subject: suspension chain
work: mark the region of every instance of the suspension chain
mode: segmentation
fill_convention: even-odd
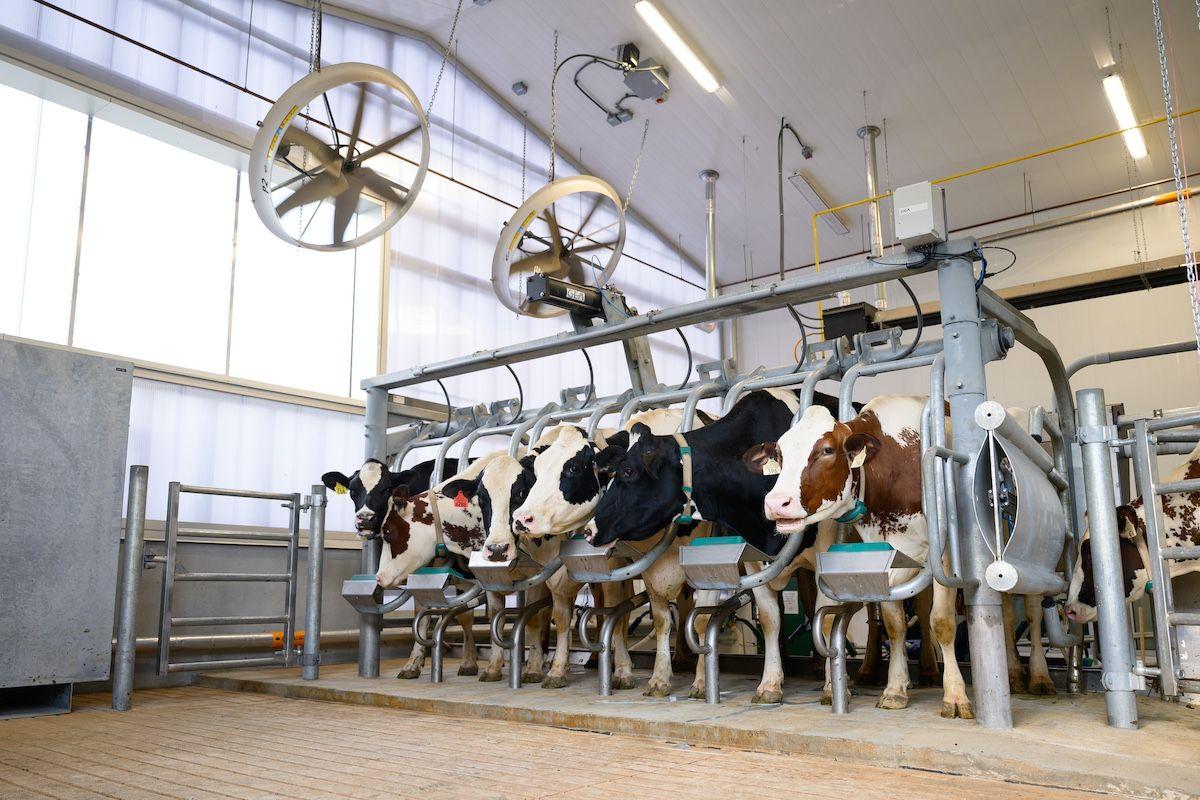
[[[650,120],[646,119],[644,123],[640,146],[638,152],[623,206],[622,210],[627,212],[629,208],[638,176],[647,138],[648,130],[650,126]]]
[[[549,164],[548,177],[551,182],[555,180],[556,152],[557,112],[556,97],[556,76],[558,64],[559,34],[557,28],[554,32],[553,45],[553,57],[551,87],[551,123],[549,139]]]
[[[1146,261],[1148,253],[1148,246],[1145,234],[1145,226],[1142,208],[1134,208],[1131,215],[1133,224],[1134,242],[1134,255],[1138,268],[1138,272],[1142,282],[1147,290],[1152,288],[1146,275]],[[1140,173],[1135,162],[1126,149],[1125,158],[1127,177],[1127,182],[1130,188],[1130,201],[1140,200],[1142,196],[1141,188],[1135,189],[1141,185]]]
[[[1198,348],[1200,348],[1200,299],[1197,295],[1197,275],[1195,257],[1191,247],[1188,207],[1188,193],[1181,166],[1178,142],[1164,39],[1160,0],[1152,0],[1155,31],[1163,93],[1173,175],[1177,196],[1177,202],[1184,259],[1189,291],[1194,329]]]
[[[320,58],[322,38],[323,16],[323,0],[313,0],[310,32],[309,73],[320,71]]]
[[[444,72],[455,38],[455,34],[463,4],[463,0],[458,0],[456,9],[445,47],[444,48],[441,62],[439,69],[426,111],[427,117],[431,114]]]
[[[526,194],[527,151],[528,115],[527,111],[522,114],[523,127],[522,136],[521,171],[521,204],[525,202]]]

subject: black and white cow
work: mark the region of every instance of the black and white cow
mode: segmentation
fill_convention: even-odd
[[[407,486],[410,492],[414,494],[425,491],[429,488],[435,461],[429,460],[399,472],[392,472],[386,464],[376,459],[368,459],[349,477],[340,472],[332,471],[324,474],[321,479],[325,486],[339,494],[348,494],[355,509],[355,523],[357,532],[365,538],[378,538],[379,527],[394,489],[402,485]],[[452,474],[458,470],[457,459],[447,458],[444,467],[446,473]]]
[[[692,453],[692,500],[699,511],[692,517],[723,524],[769,555],[778,553],[784,541],[764,515],[761,503],[774,481],[751,473],[742,465],[742,454],[763,435],[773,440],[786,432],[800,403],[796,391],[773,389],[746,394],[724,418],[683,435]],[[607,448],[599,457],[599,469],[613,477],[596,507],[594,544],[641,540],[670,524],[684,508],[682,460],[678,442],[673,436],[654,435],[646,426],[633,426],[626,445]],[[781,622],[778,594],[794,570],[811,562],[811,547],[807,544],[777,580],[753,590],[766,643],[763,676],[752,701],[756,703],[776,703],[782,700],[783,669],[779,645]],[[701,666],[692,687],[691,696],[703,698],[705,677]],[[828,524],[820,532],[815,525],[807,535],[832,540],[835,528]],[[836,399],[817,394],[817,402],[836,409]],[[701,618],[696,623],[702,628],[708,620]]]
[[[1137,601],[1144,596],[1151,579],[1149,551],[1147,547],[1144,498],[1140,497],[1117,509],[1123,587],[1127,603]],[[1163,495],[1164,524],[1162,548],[1200,545],[1200,492]],[[1074,621],[1085,623],[1094,621],[1097,616],[1089,531],[1084,534],[1068,594],[1067,616]],[[1188,460],[1159,481],[1167,483],[1200,478],[1200,445],[1188,456]],[[1169,561],[1171,578],[1200,571],[1200,559]]]

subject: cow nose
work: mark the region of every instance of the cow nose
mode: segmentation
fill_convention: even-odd
[[[356,518],[360,520],[368,520],[374,517],[374,512],[368,509],[364,509],[356,512]]]
[[[534,524],[535,518],[533,514],[525,514],[523,515],[516,516],[514,520],[518,528],[526,532],[531,531]]]
[[[509,544],[491,544],[487,546],[487,556],[490,561],[509,561],[508,556]]]
[[[795,515],[793,498],[786,496],[772,495],[768,495],[765,500],[765,505],[769,516],[780,517],[790,517]]]

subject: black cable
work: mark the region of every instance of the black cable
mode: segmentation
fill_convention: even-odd
[[[682,390],[689,382],[693,365],[693,354],[688,341],[681,328],[675,328],[676,331],[682,340],[687,353],[688,364],[684,379],[678,387],[678,390]]]
[[[909,296],[913,304],[916,317],[916,330],[914,338],[904,351],[891,360],[896,360],[907,358],[914,351],[921,339],[924,327],[923,312],[915,294],[908,284],[906,280],[902,278],[896,279]]]
[[[987,277],[995,276],[1003,273],[1015,266],[1017,260],[1017,256],[1015,252],[1009,248],[1001,246],[989,245],[980,248],[980,250],[999,250],[1008,253],[1012,259],[1008,265],[998,271],[986,273]]]
[[[799,327],[801,336],[801,356],[793,370],[793,374],[798,373],[807,361],[808,353],[807,328],[803,321],[798,311],[790,304],[786,304],[787,309],[794,319]]]
[[[578,90],[598,108],[608,115],[614,113],[601,103],[579,83],[579,75],[588,67],[599,62],[594,58],[586,62],[576,71],[573,77],[574,84]],[[609,66],[603,64],[601,66]]]
[[[447,417],[443,434],[443,437],[448,436],[451,422],[452,413],[453,409],[452,409],[447,389],[441,379],[437,379],[436,382],[442,390],[444,395],[447,412]]]
[[[510,373],[516,383],[518,391],[518,406],[515,414],[508,424],[511,424],[521,417],[523,410],[523,405],[524,401],[522,384],[519,378],[511,366],[506,364],[505,367]]]
[[[784,254],[785,236],[783,185],[783,151],[784,131],[789,130],[803,149],[804,144],[793,127],[787,122],[785,117],[781,117],[780,127],[777,138],[777,181],[779,225],[779,278],[783,281],[785,272],[784,264],[785,252]]]
[[[581,348],[580,351],[584,357],[588,367],[589,373],[589,378],[588,393],[584,401],[583,405],[587,405],[592,400],[595,395],[595,381],[593,365],[586,348]]]

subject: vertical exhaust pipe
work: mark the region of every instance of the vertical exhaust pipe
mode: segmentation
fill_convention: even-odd
[[[857,130],[858,137],[863,140],[868,197],[876,197],[879,193],[876,141],[882,130],[876,125],[867,125]],[[868,218],[870,238],[870,250],[872,258],[880,258],[883,254],[883,234],[879,201],[874,201],[868,204]],[[888,309],[888,302],[886,284],[875,284],[875,305],[878,310]]]

